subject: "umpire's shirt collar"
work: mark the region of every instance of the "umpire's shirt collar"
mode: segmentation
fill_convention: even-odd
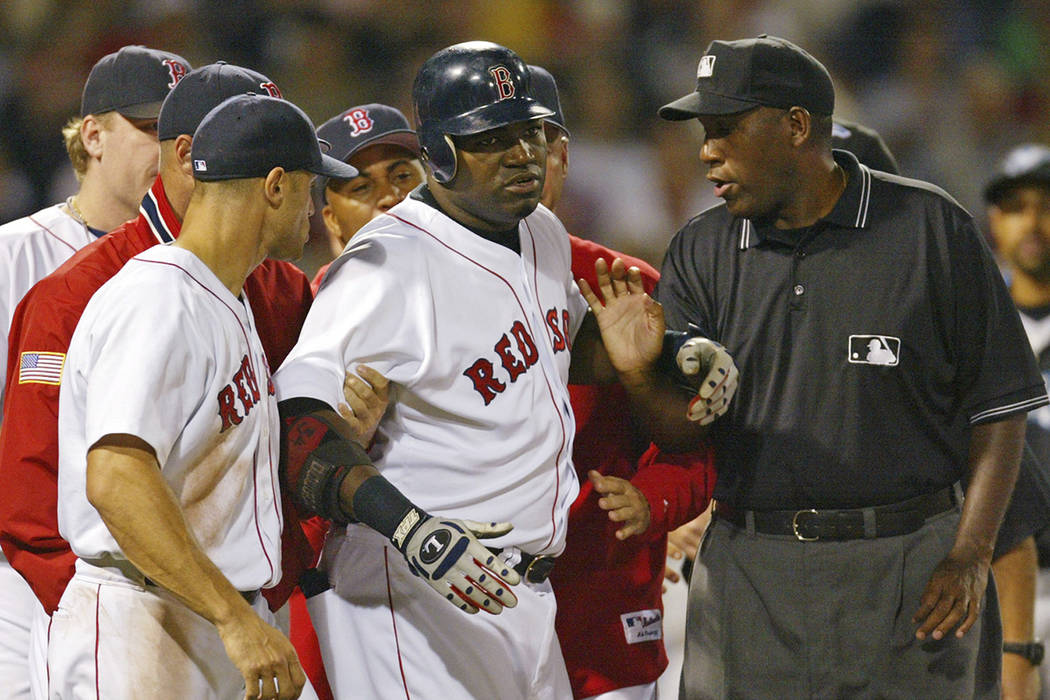
[[[738,245],[740,250],[746,250],[757,245],[766,240],[774,241],[793,246],[800,242],[801,237],[816,227],[827,224],[843,229],[863,229],[867,227],[871,186],[871,173],[867,167],[859,163],[856,157],[848,151],[835,149],[832,153],[836,163],[842,167],[847,176],[846,188],[829,214],[811,226],[800,229],[777,229],[772,224],[760,223],[747,219],[742,220]]]

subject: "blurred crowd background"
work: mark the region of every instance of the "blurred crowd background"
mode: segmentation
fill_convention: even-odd
[[[385,101],[411,114],[411,80],[425,57],[450,44],[471,39],[490,39],[516,50],[527,62],[545,65],[557,78],[572,142],[569,184],[559,212],[570,231],[659,264],[669,238],[695,212],[715,202],[697,157],[702,132],[698,122],[668,123],[656,118],[657,107],[695,88],[696,63],[710,40],[742,38],[767,33],[787,38],[806,48],[830,69],[837,88],[837,116],[870,125],[882,134],[906,174],[938,183],[980,218],[982,185],[1001,155],[1009,146],[1026,141],[1050,142],[1050,2],[1030,0],[418,0],[2,0],[0,16],[0,221],[10,220],[67,197],[76,187],[61,141],[60,127],[79,110],[81,86],[95,60],[125,44],[136,43],[179,53],[196,66],[222,59],[264,72],[318,124],[353,104]],[[319,225],[302,265],[309,274],[330,255]]]

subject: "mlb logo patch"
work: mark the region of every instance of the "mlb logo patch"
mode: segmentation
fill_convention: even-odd
[[[896,366],[899,361],[901,340],[895,337],[882,335],[849,335],[848,359],[849,363],[888,366]]]
[[[717,57],[713,55],[705,55],[700,60],[698,65],[697,78],[702,78],[711,77],[713,74],[713,68]]]
[[[627,644],[633,644],[662,639],[662,615],[659,609],[650,609],[635,612],[625,613],[620,616]]]
[[[207,172],[207,165],[205,160],[201,159],[198,159],[193,161],[194,170],[198,172]]]

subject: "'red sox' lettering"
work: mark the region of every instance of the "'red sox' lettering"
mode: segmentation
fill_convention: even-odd
[[[221,432],[235,425],[239,425],[261,398],[258,381],[254,369],[246,354],[242,360],[239,368],[233,377],[231,383],[226,385],[217,395],[219,408],[218,412],[222,420]],[[238,410],[236,400],[239,400],[243,413]],[[268,377],[268,390],[272,393],[271,384]]]
[[[539,361],[539,352],[534,340],[523,322],[519,320],[514,322],[508,333],[504,333],[493,347],[498,363],[484,357],[476,359],[462,374],[472,381],[473,387],[487,405]],[[569,346],[568,339],[569,319],[568,312],[551,309],[545,314],[552,342],[552,348],[555,353],[567,350]],[[560,328],[558,323],[559,315],[563,316],[564,326]]]

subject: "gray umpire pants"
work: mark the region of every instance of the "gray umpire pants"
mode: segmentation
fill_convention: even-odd
[[[686,627],[686,642],[680,700],[832,698],[933,699],[998,698],[1002,640],[995,586],[990,577],[982,616],[961,640],[950,634],[941,640],[917,640],[912,619],[931,572],[951,548],[959,521],[958,509],[930,518],[920,530],[904,536],[833,542],[801,542],[792,537],[752,534],[715,517],[701,545],[691,579]]]

